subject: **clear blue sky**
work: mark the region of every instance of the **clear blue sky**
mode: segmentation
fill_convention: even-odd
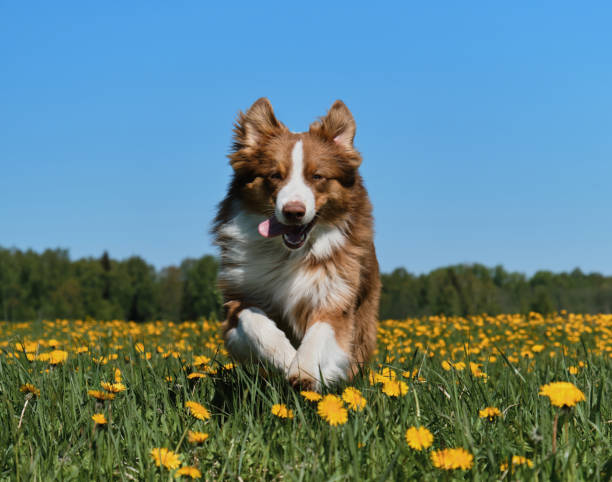
[[[0,246],[23,248],[67,247],[73,257],[98,256],[106,249],[116,259],[138,254],[159,267],[215,251],[207,230],[231,174],[226,160],[234,115],[262,95],[270,98],[279,118],[293,130],[304,130],[339,97],[350,107],[358,124],[356,144],[364,156],[362,171],[375,208],[378,256],[385,271],[401,266],[418,273],[456,262],[480,262],[530,273],[540,269],[612,272],[612,5],[608,2],[378,2],[277,2],[213,2],[151,2],[1,2],[0,7]]]

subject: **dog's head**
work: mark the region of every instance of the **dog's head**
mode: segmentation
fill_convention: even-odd
[[[264,216],[266,220],[259,225],[259,231],[262,236],[271,237],[282,235],[284,243],[289,249],[297,249],[303,246],[311,230],[316,223],[331,225],[337,224],[345,219],[357,194],[354,188],[358,178],[357,170],[361,162],[361,157],[354,147],[355,123],[350,111],[340,99],[334,103],[326,115],[311,125],[308,132],[292,133],[275,117],[271,104],[265,97],[255,102],[247,112],[239,114],[234,130],[234,141],[230,161],[235,173],[233,184],[244,203],[244,207]]]

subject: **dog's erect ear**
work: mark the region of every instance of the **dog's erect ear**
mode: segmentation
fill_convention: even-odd
[[[238,151],[242,149],[254,149],[265,137],[270,137],[287,128],[277,120],[274,114],[272,106],[267,98],[262,97],[253,104],[246,113],[240,112],[234,127],[234,141],[233,150]]]
[[[310,125],[310,132],[323,136],[326,140],[331,140],[341,147],[349,150],[353,150],[353,142],[356,129],[356,125],[351,113],[344,103],[340,100],[336,100],[329,110],[326,116]]]

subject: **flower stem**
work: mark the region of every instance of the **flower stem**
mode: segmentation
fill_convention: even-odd
[[[557,411],[554,418],[552,436],[552,453],[555,454],[556,452],[556,448],[557,428],[558,424],[559,412]]]

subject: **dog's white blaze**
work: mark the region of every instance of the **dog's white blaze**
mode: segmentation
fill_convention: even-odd
[[[308,223],[315,217],[315,198],[311,189],[306,183],[304,179],[303,146],[302,141],[298,140],[294,146],[292,152],[292,165],[289,178],[287,184],[281,188],[277,197],[275,208],[275,214],[277,219],[283,223],[288,224],[282,213],[283,208],[288,202],[299,201],[305,205],[306,211],[303,221],[304,225]]]
[[[262,360],[271,363],[276,367],[286,372],[296,354],[296,350],[291,344],[283,331],[258,308],[249,308],[241,311],[238,316],[238,323],[236,327],[229,330],[227,334],[227,344],[230,351],[234,356],[243,361],[252,360]]]
[[[327,322],[320,321],[313,324],[307,331],[298,350],[295,358],[291,364],[288,374],[289,377],[295,376],[302,372],[316,380],[318,390],[322,381],[329,385],[346,378],[350,362],[348,354],[340,348],[336,340],[333,327]]]

